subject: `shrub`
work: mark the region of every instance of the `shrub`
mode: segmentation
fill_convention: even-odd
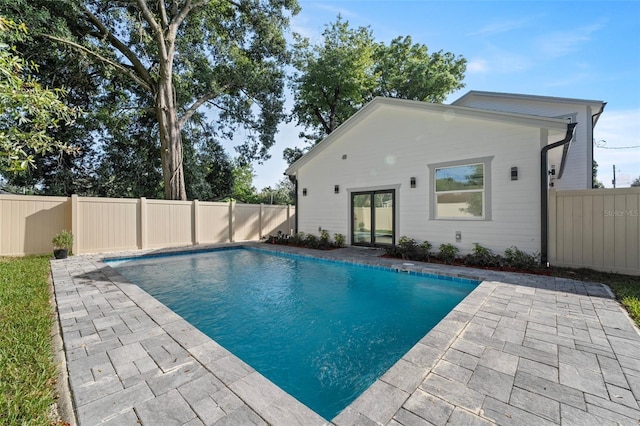
[[[318,248],[320,245],[320,241],[317,236],[316,236],[312,234],[306,234],[306,235],[303,241],[302,245],[309,248]]]
[[[400,255],[402,259],[409,259],[413,260],[417,258],[418,246],[415,240],[411,238],[406,236],[401,236],[398,243],[400,250]]]
[[[55,249],[65,249],[70,250],[73,246],[73,238],[74,240],[73,234],[69,231],[64,229],[52,238],[52,243]]]
[[[342,234],[338,233],[335,233],[334,236],[334,243],[335,247],[339,248],[344,246],[345,238]]]
[[[539,253],[535,252],[533,254],[529,254],[520,250],[517,247],[513,246],[505,250],[505,263],[510,267],[518,269],[530,270],[534,270],[540,268],[540,258]]]
[[[472,266],[498,267],[502,266],[504,262],[501,256],[493,253],[490,249],[484,247],[477,243],[474,243],[474,247],[473,252],[465,257],[465,265]]]
[[[439,256],[440,260],[448,264],[453,264],[456,258],[456,256],[459,251],[459,249],[452,244],[448,243],[448,244],[440,244]]]
[[[419,249],[418,251],[419,255],[419,259],[417,260],[429,261],[430,257],[430,250],[432,249],[432,245],[429,241],[425,241],[419,245]]]
[[[325,249],[331,247],[330,236],[327,230],[321,229],[320,231],[320,235],[318,244],[320,248],[324,248]]]

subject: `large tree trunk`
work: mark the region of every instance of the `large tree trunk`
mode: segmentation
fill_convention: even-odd
[[[165,196],[166,199],[175,200],[187,200],[184,180],[183,163],[183,151],[180,126],[175,103],[174,93],[171,80],[165,82],[161,75],[158,85],[158,90],[156,94],[156,110],[159,126],[161,146],[161,155]]]

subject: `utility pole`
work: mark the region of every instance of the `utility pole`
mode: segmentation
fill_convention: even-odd
[[[616,187],[616,167],[617,166],[613,165],[613,178],[612,182],[614,190]]]

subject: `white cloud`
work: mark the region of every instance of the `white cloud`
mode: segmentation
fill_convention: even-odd
[[[561,57],[580,49],[584,45],[591,41],[593,33],[604,27],[604,21],[587,26],[584,26],[570,30],[558,31],[548,33],[537,38],[535,45],[540,52],[548,58],[554,58]]]
[[[614,148],[640,146],[640,109],[610,111],[605,109],[594,131],[594,137],[596,144],[594,148],[594,158],[598,164],[598,179],[608,188],[612,187],[613,171],[613,166],[616,165],[616,187],[628,187],[633,180],[640,176],[640,148],[624,149],[612,149]]]
[[[476,36],[484,36],[503,33],[522,28],[528,26],[531,20],[529,17],[524,19],[512,20],[507,20],[496,22],[489,23],[477,30],[467,34],[469,36],[475,37]]]
[[[474,74],[485,73],[489,71],[489,67],[486,59],[478,58],[478,59],[474,59],[468,62],[467,67],[467,72],[471,74]]]

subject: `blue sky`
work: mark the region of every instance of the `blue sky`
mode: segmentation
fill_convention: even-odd
[[[471,90],[503,92],[599,100],[608,102],[595,130],[595,158],[599,165],[598,179],[612,188],[613,166],[616,166],[617,187],[627,187],[640,173],[640,0],[617,1],[522,1],[514,0],[492,1],[368,0],[314,1],[298,0],[303,10],[291,21],[291,30],[318,42],[326,24],[334,21],[339,13],[352,27],[369,26],[375,39],[386,43],[398,36],[410,35],[415,43],[425,44],[431,52],[442,50],[464,56],[468,61],[464,89],[450,95],[445,103],[449,103]],[[292,124],[282,124],[271,152],[272,158],[263,165],[255,165],[254,187],[274,186],[281,179],[287,166],[282,157],[283,148],[302,145],[297,136],[300,130]],[[614,149],[631,146],[637,147],[632,149]]]

